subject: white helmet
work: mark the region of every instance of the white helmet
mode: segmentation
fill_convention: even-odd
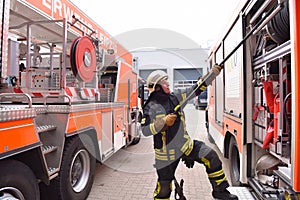
[[[160,81],[164,79],[168,78],[168,77],[167,73],[161,70],[154,70],[156,71],[151,72],[147,79],[147,87],[150,89],[155,89],[156,84]]]

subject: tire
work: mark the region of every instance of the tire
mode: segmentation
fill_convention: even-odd
[[[35,200],[39,200],[40,198],[39,190],[37,180],[34,174],[30,168],[26,165],[21,162],[14,160],[8,160],[0,162],[0,199],[14,199],[25,200],[30,199]]]
[[[232,137],[230,140],[229,151],[230,169],[230,177],[232,186],[239,186],[241,185],[240,178],[240,158],[239,153],[238,146],[234,138]]]
[[[134,128],[138,134],[139,135],[132,137],[134,138],[131,137],[133,136],[129,135],[129,139],[131,140],[131,138],[133,139],[132,140],[130,144],[131,145],[135,145],[139,143],[140,142],[141,134],[141,123],[140,123],[142,119],[142,113],[140,112],[138,113],[138,117],[137,121],[133,122],[135,125],[131,127],[135,127]],[[132,119],[135,119],[136,118],[134,114],[132,117]]]
[[[65,147],[61,168],[58,178],[56,182],[59,192],[61,199],[66,200],[72,199],[73,200],[82,200],[87,198],[89,194],[93,184],[95,171],[96,167],[96,158],[92,155],[95,155],[95,149],[92,141],[88,135],[83,135],[77,138],[77,136],[68,141]]]
[[[215,142],[213,138],[209,132],[209,120],[208,115],[208,111],[206,108],[205,113],[205,125],[207,132],[207,137],[209,141],[211,144],[215,144]]]
[[[208,139],[211,144],[215,144],[215,142],[213,138],[208,131],[207,129],[207,135]]]
[[[135,145],[139,143],[140,142],[140,138],[141,138],[139,134],[139,137],[137,137],[133,138],[132,143],[131,141],[131,145]]]
[[[132,140],[131,145],[135,145],[139,143],[140,142],[141,134],[141,125],[138,121],[136,124],[136,130],[138,134],[139,132],[138,136],[134,137]]]

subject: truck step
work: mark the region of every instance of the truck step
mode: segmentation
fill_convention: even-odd
[[[255,193],[258,197],[259,199],[272,200],[276,200],[278,199],[276,189],[269,187],[266,185],[264,185],[257,180],[253,178],[250,178],[249,180],[249,184],[252,189],[253,189]]]
[[[49,173],[50,180],[58,176],[59,168],[52,167],[48,167],[48,175]]]
[[[242,187],[242,186],[240,187],[229,187],[227,188],[230,193],[237,195],[239,200],[255,200],[254,196],[251,193],[247,187]]]
[[[43,145],[42,147],[42,151],[44,155],[45,155],[52,152],[57,150],[59,148],[57,146],[49,145]]]
[[[43,126],[38,126],[37,128],[37,132],[40,133],[41,133],[54,130],[56,129],[56,126],[52,125],[41,125]]]
[[[52,173],[58,172],[58,168],[50,167],[48,169],[49,174],[54,174]]]

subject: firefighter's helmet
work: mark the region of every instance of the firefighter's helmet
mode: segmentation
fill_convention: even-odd
[[[147,85],[148,89],[151,89],[149,90],[155,89],[155,87],[158,83],[160,81],[164,79],[168,78],[168,77],[167,73],[161,70],[156,70],[152,72],[151,72],[147,79]]]

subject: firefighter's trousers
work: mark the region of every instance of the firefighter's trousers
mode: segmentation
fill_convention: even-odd
[[[205,166],[208,177],[214,191],[221,191],[228,187],[229,185],[226,179],[222,166],[222,164],[216,152],[205,144],[205,143],[194,139],[194,147],[192,151],[188,156],[184,155],[181,156],[182,159],[192,162],[194,161],[202,164]],[[154,199],[160,200],[165,200],[169,199],[172,191],[172,181],[174,178],[175,171],[179,163],[180,158],[173,161],[166,161],[155,159],[155,165],[158,177],[157,184],[156,188],[154,192]]]

